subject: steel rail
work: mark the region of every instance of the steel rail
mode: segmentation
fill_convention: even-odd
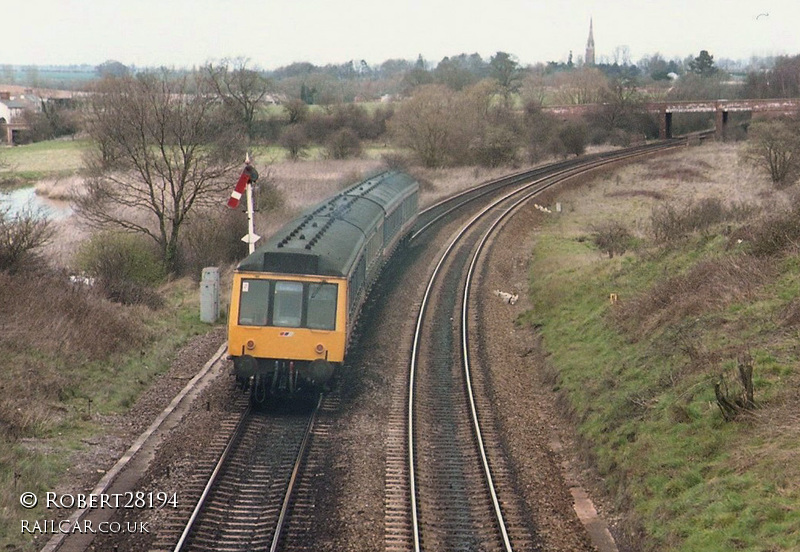
[[[469,202],[474,201],[499,190],[499,188],[529,182],[531,178],[542,177],[542,178],[554,176],[554,169],[561,171],[567,171],[574,170],[588,163],[601,163],[622,160],[636,153],[649,154],[682,146],[685,140],[676,138],[668,142],[663,142],[621,150],[616,150],[595,154],[591,157],[560,162],[536,168],[485,182],[474,188],[463,190],[436,203],[421,211],[419,215],[424,215],[432,211],[445,207],[449,202],[454,204],[426,223],[420,228],[412,233],[410,240],[412,241],[427,230],[443,217],[459,209]],[[458,199],[472,194],[475,195],[459,203]]]
[[[317,404],[310,418],[306,428],[305,433],[298,452],[297,457],[291,476],[283,502],[271,544],[270,552],[275,552],[278,550],[279,542],[289,508],[295,485],[301,466],[305,458],[308,445],[311,439],[312,432],[324,395],[320,394]]]
[[[248,405],[241,417],[228,443],[219,458],[189,519],[180,537],[172,552],[180,552],[182,549],[198,517],[204,506],[212,487],[215,483],[220,472],[241,433],[246,421],[250,414],[252,407]]]
[[[497,224],[519,206],[544,190],[564,180],[609,164],[641,156],[647,156],[659,151],[680,147],[681,143],[672,142],[644,150],[639,149],[600,159],[595,159],[590,162],[560,170],[526,184],[522,187],[509,192],[484,207],[469,220],[453,238],[441,256],[429,279],[419,310],[413,340],[409,370],[407,423],[408,429],[408,457],[413,540],[415,552],[420,552],[421,548],[414,447],[414,392],[416,373],[423,323],[434,284],[439,272],[452,251],[467,231],[489,212],[513,196],[527,192],[501,215],[500,219],[493,224],[481,242],[480,248]],[[491,471],[484,448],[469,376],[467,382],[469,390],[470,405],[473,416],[473,426],[478,440],[488,486],[507,552],[512,550],[491,475]],[[464,324],[466,310],[462,310],[462,341],[464,350],[466,346]],[[432,221],[415,233],[412,239],[431,226]],[[434,219],[439,220],[454,210],[455,206]],[[464,306],[468,301],[468,292],[464,299]],[[476,261],[477,254],[473,259],[473,265]],[[540,172],[540,168],[530,172]],[[520,176],[519,180],[525,180],[524,176]]]
[[[502,221],[546,187],[531,192],[516,201],[497,218],[486,231],[478,244],[467,272],[463,293],[461,320],[462,359],[472,420],[473,429],[481,458],[484,473],[498,524],[500,528],[506,552],[512,552],[512,548],[498,496],[496,491],[480,425],[473,389],[468,341],[469,333],[469,299],[472,282],[480,256],[488,240]]]

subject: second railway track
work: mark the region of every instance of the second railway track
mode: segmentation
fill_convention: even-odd
[[[405,415],[394,412],[392,421],[405,421],[407,465],[399,470],[400,444],[394,438],[388,460],[393,471],[405,473],[408,478],[407,490],[395,482],[387,491],[387,549],[399,550],[408,544],[414,551],[427,550],[511,551],[543,549],[524,504],[515,489],[492,416],[491,395],[482,377],[474,376],[470,368],[469,323],[469,290],[481,249],[500,221],[520,205],[556,184],[608,165],[650,154],[661,149],[648,146],[579,162],[563,164],[518,175],[486,193],[509,188],[513,190],[486,205],[458,232],[442,254],[430,278],[420,309],[411,354]],[[485,194],[464,194],[465,203]],[[424,224],[417,235],[429,227],[434,221]],[[443,208],[443,217],[456,207]],[[404,509],[400,503],[405,497],[409,499]],[[389,433],[396,435],[400,432],[394,427]],[[410,521],[403,521],[402,515],[409,515]]]

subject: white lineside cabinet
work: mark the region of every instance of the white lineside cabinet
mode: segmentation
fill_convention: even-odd
[[[219,316],[220,307],[219,298],[219,267],[207,267],[203,269],[200,285],[200,318],[202,322],[211,323],[215,323]]]

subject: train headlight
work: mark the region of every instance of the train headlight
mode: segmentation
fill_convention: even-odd
[[[322,354],[325,350],[324,344],[320,343],[315,346],[315,352],[318,354]]]
[[[248,340],[246,343],[246,348],[249,350],[253,350],[255,347],[255,342],[252,340]]]

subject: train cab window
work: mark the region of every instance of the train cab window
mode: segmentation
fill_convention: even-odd
[[[314,329],[331,330],[335,330],[337,295],[337,285],[333,284],[316,284],[312,283],[308,285],[308,299],[306,327]]]
[[[303,284],[300,282],[279,281],[275,283],[273,299],[273,315],[272,322],[274,326],[287,327],[300,327],[302,321],[303,299]]]
[[[246,279],[242,281],[241,288],[239,314],[239,325],[263,326],[267,325],[269,301],[270,291],[269,293],[270,283],[268,280]]]

